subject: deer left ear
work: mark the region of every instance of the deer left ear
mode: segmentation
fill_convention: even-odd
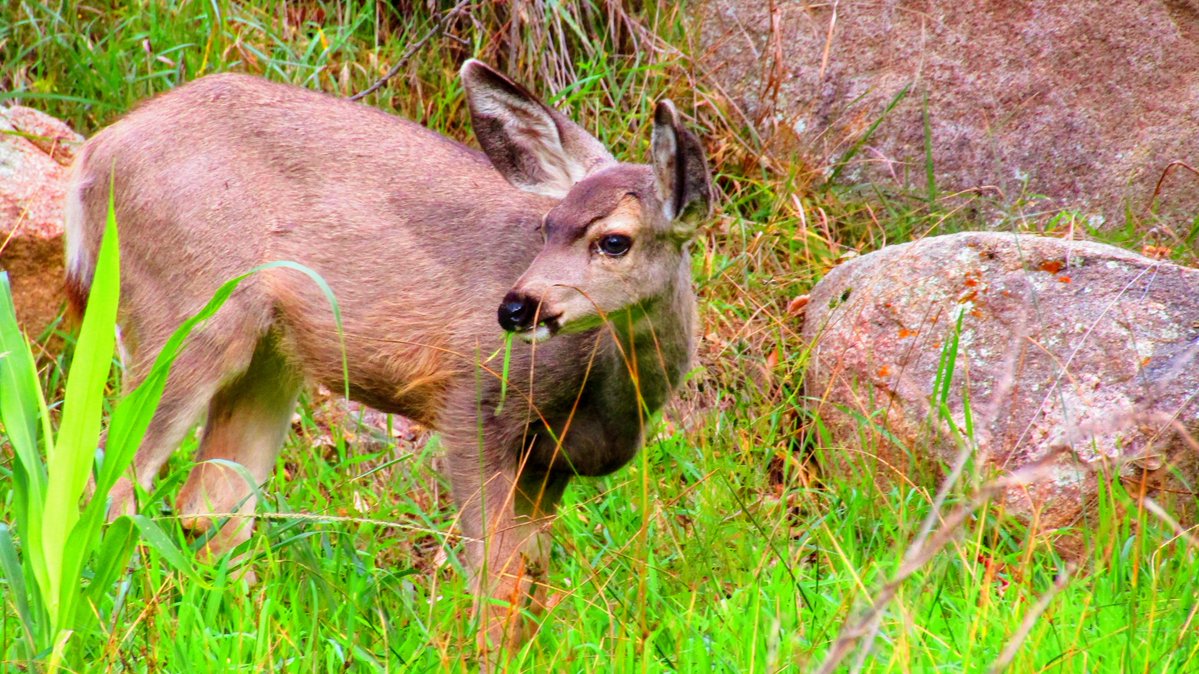
[[[665,216],[672,222],[672,229],[678,239],[684,242],[691,239],[698,224],[711,215],[711,184],[709,171],[701,143],[698,138],[681,124],[676,108],[670,100],[661,100],[655,108],[652,136],[652,163],[655,171],[658,194],[662,201]]]

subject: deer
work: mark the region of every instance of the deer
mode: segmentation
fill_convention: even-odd
[[[647,417],[662,408],[691,366],[697,312],[688,253],[697,228],[711,214],[712,186],[703,147],[668,99],[653,110],[649,163],[619,163],[596,137],[501,73],[472,58],[459,70],[479,151],[414,123],[347,99],[242,74],[211,74],[152,98],[86,142],[72,170],[66,213],[66,286],[76,312],[85,306],[111,193],[120,234],[121,295],[118,317],[126,389],[139,385],[175,328],[203,307],[222,283],[255,268],[215,314],[194,330],[172,366],[160,402],[127,475],[107,494],[109,519],[132,513],[169,457],[202,420],[196,460],[173,506],[184,527],[207,538],[207,554],[228,553],[250,538],[258,489],[272,474],[303,386],[317,382],[381,411],[405,416],[439,433],[463,539],[481,649],[518,645],[527,639],[520,614],[544,612],[551,525],[558,502],[572,477],[607,475],[629,462],[643,444]],[[295,268],[261,266],[277,260],[293,261],[321,275],[340,307],[340,323],[319,286]],[[504,382],[500,358],[509,359]]]

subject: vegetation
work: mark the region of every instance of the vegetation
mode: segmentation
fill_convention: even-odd
[[[1019,528],[987,503],[959,523],[952,515],[980,495],[968,479],[937,501],[935,484],[877,485],[869,474],[812,477],[801,452],[837,452],[804,409],[801,385],[806,356],[798,319],[786,309],[844,255],[926,235],[980,226],[969,214],[990,209],[979,196],[897,192],[824,182],[840,168],[813,164],[781,142],[764,143],[695,64],[686,6],[530,2],[445,4],[431,13],[425,3],[109,0],[16,0],[0,7],[0,100],[40,107],[90,134],[141,100],[205,73],[238,70],[347,96],[365,89],[398,61],[399,74],[365,101],[464,140],[471,136],[456,69],[464,58],[478,55],[548,95],[623,158],[645,157],[651,106],[661,95],[673,98],[706,140],[721,194],[721,212],[702,232],[693,257],[705,326],[698,369],[639,457],[612,477],[573,484],[554,530],[553,606],[540,633],[510,661],[509,671],[812,671],[832,653],[839,634],[884,594],[876,636],[843,661],[876,672],[984,671],[1009,659],[1011,671],[1196,671],[1199,667],[1199,557],[1193,543],[1150,515],[1115,516],[1129,500],[1117,482],[1106,492],[1088,556],[1073,574],[1051,549],[1025,541]],[[71,489],[40,519],[46,481],[90,458],[95,431],[74,417],[77,397],[98,406],[112,358],[84,332],[61,357],[32,363],[10,320],[0,312],[2,343],[4,431],[0,439],[0,561],[0,669],[21,671],[61,665],[65,671],[464,671],[472,669],[473,630],[451,503],[434,468],[438,439],[349,416],[330,426],[320,421],[328,405],[316,396],[305,401],[274,479],[264,486],[266,521],[250,544],[259,583],[248,587],[229,573],[229,560],[202,561],[166,506],[189,470],[194,438],[178,451],[153,495],[163,510],[69,540]],[[1002,224],[1050,234],[1083,228],[1069,212],[1013,217]],[[135,424],[129,399],[107,383],[105,425]],[[956,531],[943,549],[912,553],[925,521]],[[1125,229],[1102,235],[1133,247],[1146,241],[1148,227],[1131,217]],[[47,594],[51,568],[69,558],[80,566]],[[44,462],[30,448],[74,437],[74,444]],[[1188,241],[1165,241],[1174,257],[1194,261]],[[35,545],[43,526],[58,545]]]

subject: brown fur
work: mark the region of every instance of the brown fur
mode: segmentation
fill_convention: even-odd
[[[661,183],[662,169],[616,163],[591,136],[502,76],[472,61],[462,75],[487,156],[416,125],[359,104],[236,74],[209,76],[150,101],[90,140],[79,161],[74,189],[83,211],[69,245],[69,285],[83,298],[103,227],[111,170],[122,254],[122,327],[129,353],[128,386],[139,384],[170,333],[227,279],[273,260],[295,260],[327,280],[341,308],[351,396],[382,410],[405,415],[441,431],[478,593],[539,606],[537,583],[548,561],[545,537],[554,506],[571,475],[601,475],[622,466],[640,446],[645,416],[660,408],[689,365],[694,315],[686,242],[670,212],[682,191],[709,200],[706,167],[693,186]],[[195,420],[208,411],[199,460],[221,459],[242,464],[257,483],[269,477],[303,379],[343,388],[340,334],[325,296],[303,273],[275,268],[246,279],[219,313],[194,333],[172,370],[163,399],[135,461],[133,477],[145,489]],[[211,513],[253,513],[253,486],[221,462],[199,464],[180,493],[177,507],[191,526],[207,528]],[[501,407],[499,374],[503,337],[494,310],[507,292],[538,293],[544,310],[558,312],[560,335],[539,343],[513,342],[507,398]],[[614,221],[637,241],[626,257],[609,259],[595,253],[594,236]],[[510,626],[512,612],[488,608],[481,641],[495,643]],[[655,139],[693,141],[670,107],[655,125]],[[226,550],[250,534],[244,521],[230,521],[211,545]],[[113,492],[113,515],[134,509],[134,488],[127,480]],[[576,229],[569,242],[558,238],[560,227]]]
[[[68,275],[64,283],[64,290],[67,300],[67,317],[72,324],[79,325],[86,310],[88,288],[81,284],[80,280],[72,276]]]

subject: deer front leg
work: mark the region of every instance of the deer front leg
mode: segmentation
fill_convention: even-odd
[[[480,461],[477,455],[469,457],[451,456],[453,490],[461,511],[461,527],[466,540],[466,551],[475,603],[475,614],[479,622],[478,646],[485,657],[504,648],[517,649],[531,634],[522,618],[522,612],[541,613],[545,608],[546,591],[545,582],[550,553],[550,532],[556,506],[568,481],[568,477],[551,475],[504,464],[516,462],[517,456],[509,457],[509,461]]]

